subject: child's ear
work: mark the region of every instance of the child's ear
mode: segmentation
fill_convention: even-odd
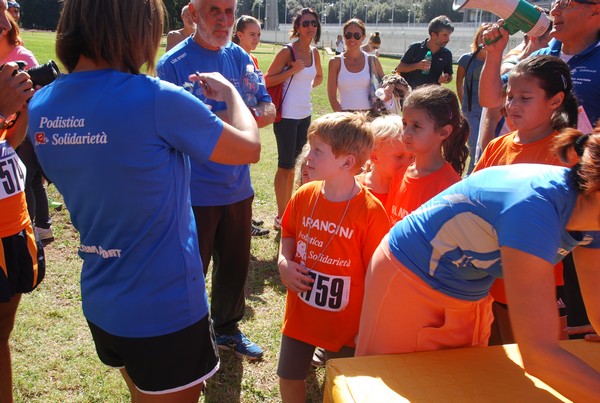
[[[369,160],[370,159],[372,161],[378,161],[378,152],[375,150],[373,150],[370,154]]]
[[[354,155],[350,154],[348,154],[347,156],[346,154],[342,167],[345,169],[353,169],[353,166],[354,168],[356,162],[356,158]]]
[[[450,124],[446,124],[439,130],[440,136],[442,140],[447,139],[445,138],[449,137],[453,130],[453,126]]]
[[[555,110],[559,108],[562,104],[565,98],[565,96],[564,92],[558,92],[558,93],[551,97],[549,101],[549,104],[550,108]]]

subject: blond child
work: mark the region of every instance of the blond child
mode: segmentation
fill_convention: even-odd
[[[404,169],[414,161],[414,154],[407,151],[402,140],[402,117],[395,115],[378,116],[371,124],[371,129],[374,136],[374,146],[370,156],[369,171],[356,176],[359,183],[368,188],[381,202],[385,206],[387,200],[392,178],[400,171]]]
[[[303,185],[311,181],[308,176],[307,157],[310,150],[310,144],[306,143],[303,147],[299,155],[296,160],[295,171],[295,188],[298,189]]]
[[[315,347],[322,347],[328,351],[328,357],[353,357],[363,294],[365,273],[372,254],[389,227],[386,214],[380,202],[355,180],[355,171],[364,164],[373,146],[373,137],[365,115],[344,112],[327,114],[313,122],[308,131],[309,151],[306,164],[312,181],[302,186],[291,199],[282,218],[282,232],[278,264],[282,283],[288,288],[278,371],[282,401],[287,402],[304,402],[306,394],[306,379]]]

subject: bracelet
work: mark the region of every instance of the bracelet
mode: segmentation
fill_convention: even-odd
[[[278,266],[283,262],[288,260],[288,259],[284,257],[284,258],[279,260],[278,262]]]
[[[0,128],[1,130],[5,130],[10,128],[14,126],[20,115],[20,111],[15,112],[15,117],[11,121],[7,121],[4,115],[0,114],[0,120],[2,120],[2,125],[1,123]]]

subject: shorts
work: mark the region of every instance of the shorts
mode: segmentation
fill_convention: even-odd
[[[280,378],[291,380],[305,380],[311,367],[312,358],[316,347],[312,345],[287,336],[282,334],[281,345],[277,373]],[[337,352],[325,350],[326,359],[354,357],[354,348],[344,346]]]
[[[103,363],[111,367],[125,369],[138,390],[147,394],[168,394],[192,387],[211,377],[219,369],[219,358],[214,333],[207,314],[203,319],[188,327],[176,332],[160,336],[141,338],[132,338],[115,336],[106,332],[92,323],[88,321],[98,356]]]
[[[311,116],[301,119],[290,119],[284,118],[279,122],[275,122],[273,126],[274,132],[276,137],[278,153],[278,168],[287,169],[294,169],[296,160],[307,141],[307,135],[311,120]]]
[[[34,290],[40,283],[43,279],[45,274],[45,263],[44,252],[41,241],[37,240],[34,234],[32,225],[28,225],[27,227],[16,234],[1,239],[0,246],[0,302],[8,302],[14,294],[28,293]]]
[[[403,353],[475,346],[487,346],[490,334],[490,328],[493,318],[491,306],[494,299],[489,295],[475,301],[464,300],[452,297],[433,289],[414,273],[397,260],[392,254],[389,248],[389,236],[386,235],[374,253],[366,274],[364,298],[356,350],[356,356]]]

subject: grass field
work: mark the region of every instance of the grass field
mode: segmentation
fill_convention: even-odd
[[[118,371],[107,368],[97,358],[88,328],[82,314],[79,281],[81,262],[76,252],[79,244],[78,235],[70,222],[68,210],[52,211],[55,241],[45,248],[47,263],[46,278],[36,291],[23,297],[12,338],[12,344],[15,402],[124,402],[129,400],[129,393]],[[280,283],[276,263],[278,241],[277,232],[272,231],[268,237],[253,238],[251,264],[246,293],[247,306],[245,318],[241,325],[242,330],[265,350],[264,361],[253,364],[238,359],[229,352],[221,353],[221,370],[208,382],[208,393],[203,399],[207,402],[275,402],[280,400],[276,370],[281,324],[285,299],[285,289]],[[276,210],[272,182],[276,168],[277,153],[272,127],[261,129],[262,145],[261,161],[250,169],[255,190],[254,215],[270,225]],[[26,47],[33,51],[40,64],[55,58],[54,50],[54,34],[47,32],[22,32]],[[326,95],[327,67],[329,56],[325,55],[321,57],[325,76],[324,83],[314,91],[313,100],[314,111],[313,118],[331,111]],[[312,372],[309,379],[309,401],[321,401],[324,370]],[[256,52],[261,67],[266,70],[280,46],[263,44]],[[391,71],[399,61],[382,57],[385,72]],[[54,187],[50,186],[49,191],[51,200],[62,200]],[[164,53],[164,42],[160,53]]]

